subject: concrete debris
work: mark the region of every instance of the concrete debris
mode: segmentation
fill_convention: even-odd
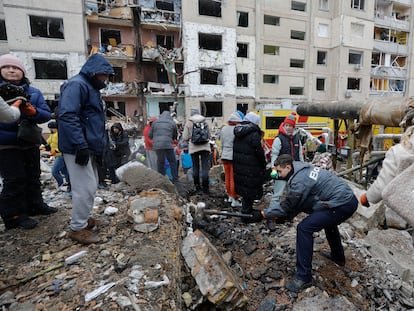
[[[247,296],[245,296],[241,281],[228,268],[215,248],[201,231],[197,230],[192,234],[187,236],[183,241],[181,249],[182,254],[196,281],[202,294],[206,296],[209,301],[216,305],[224,308],[230,310],[243,307],[247,302]]]

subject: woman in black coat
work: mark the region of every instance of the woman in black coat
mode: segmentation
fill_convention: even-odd
[[[118,121],[111,126],[109,136],[109,148],[107,156],[107,164],[109,172],[109,176],[113,184],[120,182],[115,173],[115,170],[121,166],[129,161],[129,157],[131,153],[129,145],[129,139],[127,133],[124,132],[122,125]]]
[[[234,128],[233,160],[235,188],[237,194],[242,197],[242,213],[252,214],[253,210],[253,201],[261,198],[263,194],[263,185],[265,178],[266,163],[264,151],[261,142],[261,131],[258,125],[259,121],[259,116],[250,111],[245,117],[241,123]]]

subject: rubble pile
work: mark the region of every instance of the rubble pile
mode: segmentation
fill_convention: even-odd
[[[323,232],[315,235],[313,270],[315,285],[298,294],[287,291],[284,287],[285,281],[293,276],[295,271],[296,225],[304,215],[297,217],[294,222],[276,226],[276,231],[270,232],[265,222],[245,225],[240,218],[220,215],[207,215],[202,219],[192,218],[190,206],[203,202],[209,208],[235,213],[240,212],[239,208],[232,208],[225,194],[220,169],[212,169],[210,196],[194,193],[185,180],[179,185],[180,191],[175,191],[163,177],[141,165],[131,165],[123,173],[124,182],[98,191],[93,215],[101,222],[96,232],[104,242],[86,247],[67,239],[71,203],[69,194],[57,190],[49,176],[44,176],[44,198],[49,205],[60,208],[56,214],[49,216],[38,216],[39,226],[30,231],[0,229],[0,305],[3,310],[245,310],[273,311],[280,310],[406,310],[414,308],[414,276],[412,239],[406,230],[386,229],[378,225],[384,221],[379,209],[362,210],[340,227],[346,257],[346,266],[341,268],[321,255],[320,250],[330,250]],[[266,207],[270,199],[271,184],[267,184],[264,199],[255,203],[257,210]]]

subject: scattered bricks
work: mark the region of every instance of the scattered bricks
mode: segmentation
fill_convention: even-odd
[[[158,219],[159,215],[158,214],[158,210],[156,209],[146,209],[144,213],[144,223],[158,223]]]

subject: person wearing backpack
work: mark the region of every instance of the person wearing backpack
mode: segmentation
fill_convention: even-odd
[[[209,165],[210,143],[211,134],[207,123],[205,117],[201,115],[199,109],[192,107],[190,113],[190,117],[184,127],[183,133],[181,138],[183,142],[189,142],[189,152],[191,156],[193,164],[193,178],[196,191],[203,191],[204,194],[209,194]]]

